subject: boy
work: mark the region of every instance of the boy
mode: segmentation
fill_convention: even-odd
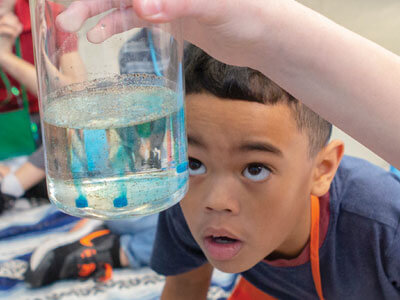
[[[186,52],[186,74],[190,188],[186,197],[177,205],[160,214],[151,265],[154,270],[168,277],[161,299],[205,299],[213,266],[225,272],[242,273],[244,279],[232,295],[231,299],[255,299],[256,295],[266,299],[270,296],[282,299],[393,299],[400,297],[399,255],[400,183],[393,175],[362,160],[346,157],[342,160],[344,145],[339,141],[328,142],[332,126],[257,71],[224,65],[213,59],[199,49],[192,46]]]

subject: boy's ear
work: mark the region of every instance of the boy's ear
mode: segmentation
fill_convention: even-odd
[[[313,195],[320,197],[327,193],[329,191],[330,185],[335,175],[340,163],[344,153],[344,142],[337,140],[333,140],[319,152],[316,159],[314,168],[313,173],[313,179],[311,193]]]

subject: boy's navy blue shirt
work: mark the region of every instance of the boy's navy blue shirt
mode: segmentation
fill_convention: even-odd
[[[380,168],[360,159],[344,157],[330,188],[330,213],[328,230],[324,241],[320,249],[320,266],[323,292],[326,299],[400,299],[400,235],[399,231],[400,209],[400,179]],[[174,275],[186,272],[198,267],[207,262],[200,248],[193,238],[178,204],[160,214],[157,235],[154,247],[151,265],[156,272],[166,275]],[[249,282],[270,295],[280,299],[318,299],[312,276],[310,262],[291,267],[278,267],[262,262],[242,274]]]

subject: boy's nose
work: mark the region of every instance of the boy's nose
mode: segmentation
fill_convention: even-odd
[[[223,179],[218,179],[213,181],[209,186],[208,192],[204,202],[205,209],[208,211],[225,212],[233,214],[238,214],[240,210],[239,193],[235,187],[239,184],[232,178],[225,178]]]

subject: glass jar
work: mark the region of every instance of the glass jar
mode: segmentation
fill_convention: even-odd
[[[188,171],[184,108],[182,62],[183,43],[179,24],[163,24],[134,29],[124,28],[124,32],[113,36],[102,43],[95,44],[88,41],[87,31],[97,24],[105,14],[88,19],[77,32],[63,32],[56,23],[57,16],[75,1],[60,1],[30,0],[31,14],[39,88],[39,98],[45,150],[47,183],[50,200],[64,212],[77,216],[110,219],[155,213],[171,206],[182,199],[187,189]],[[128,20],[122,20],[122,24],[129,24]]]

